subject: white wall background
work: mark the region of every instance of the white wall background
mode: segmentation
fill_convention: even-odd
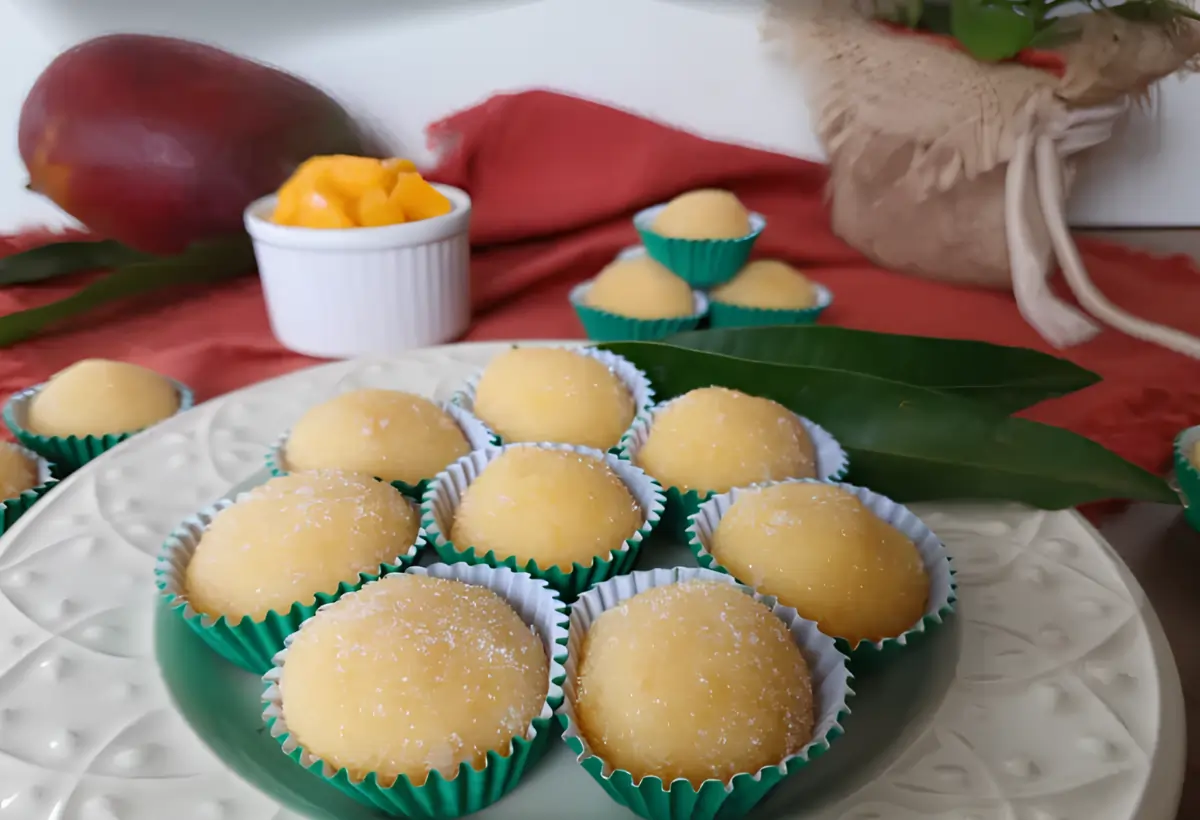
[[[0,179],[0,233],[28,224],[65,221],[52,205],[23,190],[25,175],[16,150],[16,123],[21,101],[42,68],[64,47],[99,34],[117,31],[167,33],[206,41],[278,65],[318,82],[394,137],[398,151],[424,157],[423,126],[496,91],[542,86],[581,94],[627,107],[711,137],[762,146],[800,156],[820,158],[797,83],[759,41],[760,0],[0,0]],[[1073,220],[1079,226],[1200,226],[1200,173],[1193,158],[1200,129],[1200,79],[1167,81],[1155,110],[1140,113],[1088,165],[1074,201]]]

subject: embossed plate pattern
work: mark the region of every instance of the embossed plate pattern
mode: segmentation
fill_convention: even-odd
[[[173,705],[155,661],[153,626],[156,598],[152,574],[156,549],[178,521],[261,471],[264,448],[308,406],[343,389],[362,386],[395,386],[444,399],[503,345],[462,345],[418,351],[390,362],[336,362],[220,397],[123,444],[62,484],[0,541],[0,818],[28,820],[288,820],[297,817],[237,777],[201,742]],[[1132,579],[1097,533],[1073,512],[1047,513],[1006,506],[923,506],[917,510],[948,544],[959,574],[961,649],[941,703],[932,702],[862,788],[808,808],[789,808],[777,816],[808,820],[1170,820],[1183,776],[1182,703],[1176,670],[1156,618]],[[627,817],[596,789],[587,795],[605,816]]]

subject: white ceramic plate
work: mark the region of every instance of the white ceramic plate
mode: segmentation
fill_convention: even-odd
[[[258,725],[258,680],[218,661],[176,620],[160,617],[152,573],[156,551],[176,522],[220,497],[263,480],[264,449],[309,406],[342,390],[365,386],[397,387],[444,400],[504,344],[438,347],[384,362],[344,362],[317,367],[226,395],[131,439],[60,485],[0,541],[0,817],[28,820],[281,820],[304,816],[348,820],[375,816],[308,776],[299,794],[281,787],[279,764]],[[1044,513],[1013,506],[924,506],[917,511],[945,539],[958,569],[959,616],[880,677],[859,680],[845,737],[752,817],[757,820],[1173,820],[1183,776],[1183,707],[1177,671],[1156,618],[1130,575],[1097,533],[1074,512]],[[575,763],[564,746],[552,753],[510,797],[479,815],[482,820],[628,818]],[[681,547],[657,549],[654,563],[692,562]],[[189,680],[220,678],[220,688],[197,693]]]

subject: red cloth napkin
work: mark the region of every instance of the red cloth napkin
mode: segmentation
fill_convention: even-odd
[[[890,273],[872,265],[832,234],[824,201],[826,174],[822,165],[771,153],[709,141],[596,103],[542,91],[498,96],[433,126],[430,137],[449,149],[433,178],[468,189],[474,199],[472,275],[477,316],[468,339],[579,338],[583,334],[566,300],[570,286],[592,275],[636,237],[629,218],[637,210],[691,188],[713,185],[731,189],[770,220],[756,253],[796,262],[835,293],[835,304],[825,315],[830,323],[882,331],[984,340],[1049,350],[1019,314],[1010,294],[949,286]],[[0,392],[7,393],[40,381],[81,356],[116,358],[138,362],[191,384],[202,399],[315,362],[282,349],[271,336],[257,279],[249,277],[216,287],[153,297],[92,316],[66,330],[0,352]],[[1064,354],[1105,377],[1105,383],[1034,409],[1030,416],[1083,433],[1154,471],[1167,466],[1172,438],[1179,429],[1200,422],[1200,363],[1108,330],[1093,341]],[[1096,286],[1132,313],[1200,334],[1200,274],[1187,257],[1160,258],[1109,244],[1085,240],[1080,247]],[[75,282],[0,290],[0,314],[60,298],[79,286]],[[9,252],[44,239],[28,234],[5,243]]]

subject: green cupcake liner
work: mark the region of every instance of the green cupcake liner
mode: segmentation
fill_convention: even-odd
[[[696,329],[708,313],[709,300],[702,292],[694,292],[695,313],[691,316],[656,319],[641,319],[623,316],[588,306],[584,301],[591,282],[585,282],[573,289],[569,297],[570,302],[581,322],[589,340],[601,342],[614,341],[655,341],[667,338],[677,333]]]
[[[454,403],[448,403],[442,407],[455,421],[462,431],[471,450],[500,445],[499,438],[478,419],[466,409]],[[287,441],[291,430],[284,432],[268,450],[265,456],[266,467],[274,478],[288,474],[285,454]],[[433,480],[432,476],[413,484],[398,480],[387,482],[407,497],[419,503]],[[377,476],[377,480],[385,480]]]
[[[820,481],[809,479],[792,479],[781,483],[820,483],[840,487],[855,495],[871,512],[912,540],[920,553],[930,580],[930,591],[926,612],[919,621],[899,636],[874,642],[863,640],[852,646],[845,638],[832,636],[841,652],[849,657],[853,668],[861,672],[882,666],[910,646],[922,640],[938,628],[956,611],[957,591],[951,559],[939,538],[908,508],[867,489],[834,481]],[[686,543],[701,567],[735,577],[734,573],[724,566],[708,551],[707,546],[721,519],[740,495],[753,489],[738,489],[713,497],[704,503],[691,518],[687,531]],[[749,587],[754,585],[737,578]]]
[[[611,579],[584,594],[572,608],[564,701],[557,714],[564,731],[564,740],[581,765],[614,801],[648,820],[733,820],[746,816],[779,784],[828,751],[831,743],[844,734],[842,723],[850,712],[846,701],[855,695],[850,685],[853,677],[846,664],[846,658],[831,639],[821,634],[816,625],[767,597],[755,594],[732,578],[709,570],[677,567],[636,573]],[[765,604],[787,625],[810,667],[817,710],[813,739],[803,749],[776,764],[735,776],[727,783],[716,780],[705,781],[698,789],[683,778],[668,783],[651,775],[637,781],[629,771],[617,769],[593,753],[579,731],[574,709],[577,661],[588,630],[600,615],[631,597],[652,588],[691,580],[701,580],[738,586]]]
[[[37,392],[44,387],[44,382],[13,395],[4,406],[3,417],[6,425],[23,446],[55,464],[64,477],[141,431],[135,431],[97,436],[92,435],[60,437],[44,436],[24,428],[24,416],[28,403]],[[169,379],[176,389],[180,398],[178,414],[191,409],[194,403],[194,395],[189,387],[173,379]]]
[[[701,493],[696,490],[685,491],[677,487],[664,488],[666,504],[658,529],[682,544],[688,541],[689,519],[699,510],[700,506],[717,494],[711,491]],[[795,416],[806,429],[813,444],[816,460],[816,471],[819,479],[837,481],[845,477],[849,469],[849,462],[847,454],[834,437],[821,426],[801,416]],[[656,406],[649,412],[637,418],[618,446],[617,453],[619,458],[635,463],[637,454],[648,439],[655,415],[674,400],[670,400]]]
[[[337,769],[301,747],[288,730],[279,682],[286,659],[286,649],[277,657],[275,666],[264,676],[264,721],[285,754],[299,765],[351,797],[388,815],[425,820],[442,820],[479,812],[514,790],[524,775],[543,757],[560,732],[554,713],[563,701],[568,625],[567,607],[544,582],[506,568],[436,564],[426,568],[412,567],[406,571],[486,586],[504,597],[537,632],[551,662],[546,702],[539,717],[535,718],[523,737],[513,738],[508,755],[490,751],[481,770],[464,762],[450,779],[435,770],[422,785],[414,785],[409,777],[401,777],[389,785],[381,784],[374,772],[358,782],[344,769]]]
[[[187,566],[202,535],[216,515],[234,504],[235,500],[225,499],[187,519],[169,536],[162,548],[155,569],[157,587],[167,603],[208,646],[223,658],[248,671],[261,675],[272,667],[274,657],[284,646],[285,639],[322,606],[335,601],[365,584],[388,574],[402,571],[415,561],[425,542],[424,533],[419,530],[416,540],[395,562],[381,565],[376,573],[361,573],[355,582],[340,582],[335,592],[317,592],[310,603],[296,602],[285,612],[270,611],[260,621],[246,616],[235,623],[223,616],[215,619],[194,610],[187,601],[184,591]]]
[[[47,460],[27,448],[18,448],[28,457],[37,460],[39,484],[20,493],[16,497],[0,500],[0,536],[8,531],[24,513],[59,483],[56,467]]]
[[[646,374],[626,359],[612,352],[587,345],[580,345],[573,348],[582,355],[594,358],[610,370],[629,390],[635,402],[634,423],[654,406],[655,391]],[[478,419],[475,413],[475,397],[482,371],[468,379],[463,386],[451,398],[451,404],[458,406]],[[493,437],[495,445],[500,446],[506,443],[501,436],[487,426],[486,420],[479,420]],[[607,451],[614,455],[618,455],[620,450],[620,442]]]
[[[709,309],[710,324],[712,328],[729,328],[763,326],[806,325],[816,323],[821,315],[832,303],[832,292],[823,286],[815,285],[817,292],[817,305],[803,309],[768,309],[735,305],[711,299]]]
[[[663,512],[665,501],[662,489],[657,482],[631,463],[594,449],[569,445],[521,443],[474,452],[457,461],[435,479],[422,501],[422,527],[437,554],[446,563],[480,564],[522,572],[544,581],[569,603],[597,583],[633,570],[645,541],[658,524]],[[491,549],[482,555],[472,545],[457,545],[448,537],[456,510],[470,485],[494,459],[507,450],[516,447],[532,447],[577,453],[601,459],[620,477],[646,515],[643,525],[606,558],[597,557],[587,566],[574,561],[569,572],[557,566],[542,568],[534,559],[523,563],[515,557],[500,558]]]
[[[665,237],[654,232],[651,227],[658,214],[667,206],[663,204],[643,210],[634,217],[634,224],[648,253],[651,257],[696,288],[708,289],[729,281],[744,267],[759,236],[766,227],[766,220],[761,214],[751,213],[750,218],[752,230],[747,236],[735,239],[700,240]]]
[[[1193,529],[1200,531],[1200,472],[1191,459],[1191,455],[1200,439],[1200,425],[1183,430],[1177,436],[1174,443],[1174,457],[1175,475],[1185,508],[1185,519]]]

